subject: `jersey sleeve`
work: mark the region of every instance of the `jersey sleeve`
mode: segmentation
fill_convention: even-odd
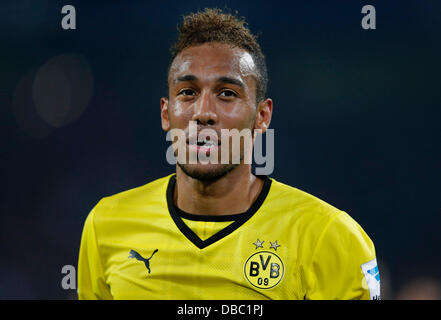
[[[90,213],[86,219],[83,230],[80,248],[78,266],[78,296],[80,300],[96,300],[100,299],[107,300],[112,299],[112,297],[109,286],[106,284],[104,274],[102,263],[98,248],[94,222],[95,207]]]
[[[317,300],[366,300],[380,299],[380,277],[376,260],[376,255],[374,245],[372,241],[358,223],[354,220],[345,212],[339,210],[330,220],[322,232],[317,242],[307,274],[308,289],[305,298]]]

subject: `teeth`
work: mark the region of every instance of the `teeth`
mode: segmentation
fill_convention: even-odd
[[[212,140],[207,139],[207,140],[201,138],[197,140],[193,138],[190,138],[187,143],[190,145],[199,146],[204,146],[210,148],[217,146],[218,146],[217,140],[216,139]]]
[[[198,142],[200,143],[194,142],[190,143],[190,145],[200,146],[213,147],[217,145],[217,144],[212,141],[207,141],[205,142]]]

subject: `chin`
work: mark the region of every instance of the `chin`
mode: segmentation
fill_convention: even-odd
[[[194,179],[202,181],[214,181],[219,179],[225,176],[237,167],[240,164],[182,164],[178,163],[178,165],[186,175]]]

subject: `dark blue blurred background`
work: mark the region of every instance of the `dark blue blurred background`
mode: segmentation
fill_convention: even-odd
[[[275,163],[274,178],[310,193],[349,213],[365,230],[375,243],[382,279],[384,299],[396,299],[409,282],[423,277],[433,284],[441,279],[440,144],[441,1],[431,1],[112,1],[4,1],[0,5],[0,86],[1,138],[0,299],[75,299],[75,290],[62,290],[62,265],[76,265],[83,223],[88,213],[100,198],[141,185],[172,172],[175,168],[167,164],[165,155],[168,145],[160,125],[159,98],[167,94],[166,77],[170,45],[177,35],[177,25],[182,14],[209,7],[229,7],[246,17],[252,31],[258,34],[267,61],[270,78],[268,96],[274,100],[274,112],[271,127],[275,129]],[[77,30],[63,30],[61,8],[67,4],[75,5]],[[376,7],[376,30],[363,30],[361,9],[366,3]],[[57,63],[66,69],[65,73],[56,67]]]

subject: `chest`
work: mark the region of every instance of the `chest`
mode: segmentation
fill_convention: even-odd
[[[198,237],[200,242],[208,241],[205,246],[199,247],[185,234],[175,226],[164,223],[161,228],[152,228],[152,232],[140,232],[128,234],[116,243],[108,243],[106,248],[105,267],[106,282],[110,286],[112,294],[116,299],[266,299],[301,299],[303,295],[302,283],[296,251],[288,248],[293,248],[292,238],[287,232],[283,232],[276,227],[261,225],[257,228],[251,224],[242,226],[213,240],[213,237],[224,229],[210,226],[210,230],[215,230],[215,234],[203,240],[195,232],[192,237]],[[199,225],[199,230],[203,229],[203,225]]]

